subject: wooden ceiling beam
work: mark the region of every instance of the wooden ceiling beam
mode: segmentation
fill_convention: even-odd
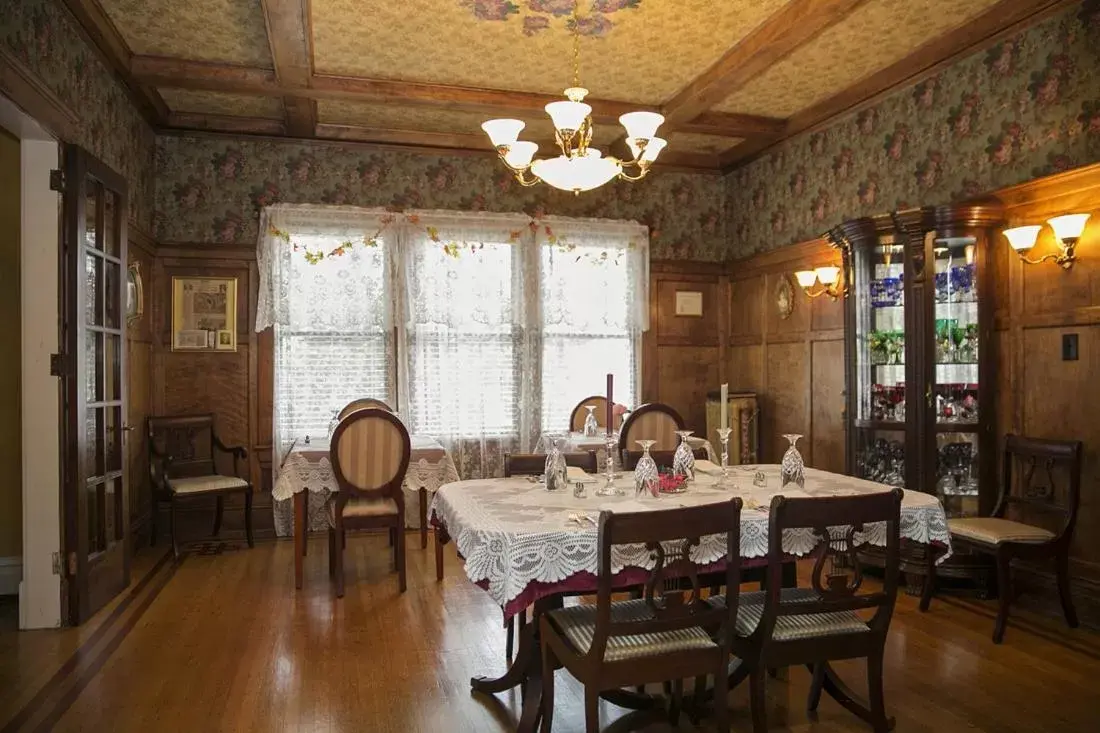
[[[311,61],[311,36],[308,0],[261,0],[265,23],[278,85],[284,89],[304,89],[309,87],[312,74]],[[317,122],[316,100],[288,95],[283,98],[289,134],[300,137],[310,137],[314,135]]]
[[[729,169],[748,162],[778,142],[803,132],[824,126],[841,116],[852,114],[875,103],[899,89],[913,85],[964,57],[989,47],[1007,37],[1014,35],[1073,2],[1075,0],[1002,0],[961,27],[927,42],[902,59],[860,80],[838,93],[792,116],[780,138],[769,141],[758,139],[749,140],[730,151],[722,159],[723,169]]]
[[[257,94],[281,97],[284,90],[280,89],[274,69],[259,68],[155,56],[135,55],[130,59],[130,72],[136,80],[151,86],[245,94]]]
[[[286,123],[282,120],[276,119],[176,112],[169,112],[165,123],[170,127],[187,130],[196,130],[257,135],[284,135],[288,133]]]
[[[772,66],[828,28],[840,21],[865,0],[791,0],[730,49],[719,60],[691,82],[663,107],[663,112],[670,126],[674,127],[693,120],[763,73]]]
[[[772,138],[781,135],[785,129],[786,121],[782,119],[755,115],[721,112],[704,112],[690,122],[675,125],[675,130],[682,132],[741,138],[763,136]]]

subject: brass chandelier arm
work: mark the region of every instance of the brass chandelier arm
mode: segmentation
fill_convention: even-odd
[[[649,167],[645,164],[636,164],[639,168],[639,173],[635,175],[632,175],[626,172],[626,168],[628,164],[624,163],[621,171],[618,177],[631,182],[641,181],[648,173]]]

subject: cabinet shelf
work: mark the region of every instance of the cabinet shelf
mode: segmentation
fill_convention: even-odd
[[[904,431],[906,428],[906,423],[902,421],[870,420],[864,419],[855,419],[853,422],[854,426],[861,429],[878,430],[889,430]]]
[[[935,424],[935,429],[937,433],[979,433],[982,423],[974,421],[961,422],[963,421],[950,422],[938,421]]]

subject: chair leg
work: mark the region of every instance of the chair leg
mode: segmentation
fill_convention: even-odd
[[[245,493],[244,501],[246,541],[249,548],[254,548],[253,521],[252,515],[253,497],[253,491],[250,487]]]
[[[515,618],[513,617],[506,622],[506,660],[511,661],[513,657],[514,643],[514,636]]]
[[[869,702],[870,711],[873,718],[872,725],[875,733],[888,733],[891,727],[887,720],[885,709],[883,686],[883,661],[884,649],[880,649],[873,652],[867,659]],[[815,667],[815,678],[818,668],[824,669],[824,665],[820,664]]]
[[[936,575],[936,552],[930,544],[926,549],[927,559],[925,573],[919,605],[919,609],[922,613],[927,611],[935,591]]]
[[[155,546],[157,538],[157,526],[158,504],[158,500],[154,497],[152,503],[152,507],[150,521],[150,546]]]
[[[683,679],[679,678],[671,682],[672,692],[670,697],[669,710],[668,714],[669,718],[669,724],[674,727],[678,727],[680,715],[683,707]]]
[[[554,704],[554,673],[556,662],[552,650],[544,643],[542,649],[542,683],[543,687],[542,702],[542,715],[540,729],[540,733],[551,733],[553,720]]]
[[[1072,599],[1070,591],[1069,563],[1068,550],[1062,549],[1056,558],[1056,573],[1062,609],[1068,626],[1072,628],[1078,628],[1078,619]]]
[[[765,733],[767,729],[767,718],[765,688],[765,669],[763,665],[759,665],[749,673],[750,693],[750,703],[753,733]]]
[[[335,530],[331,526],[328,530],[328,557],[330,578],[334,578],[336,573],[336,567],[335,560],[337,551],[337,547]]]
[[[173,554],[175,559],[178,560],[180,556],[180,552],[177,535],[177,523],[176,502],[174,497],[170,500],[169,523],[169,530]]]
[[[212,535],[214,538],[219,536],[222,523],[224,511],[224,496],[220,494],[216,496],[216,500],[215,515]]]
[[[436,527],[435,534],[435,561],[436,577],[437,581],[443,581],[444,569],[443,544],[441,540],[441,530]]]
[[[389,546],[394,548],[395,544],[395,530],[391,527],[388,531],[388,536]]]
[[[337,517],[336,521],[335,534],[336,551],[335,556],[335,570],[336,592],[337,598],[343,598],[345,587],[344,557],[345,554],[343,540],[344,530],[341,518]]]
[[[403,530],[403,520],[402,527],[396,530],[396,545],[395,558],[399,580],[399,589],[401,593],[405,593],[407,589],[406,564],[406,536]]]
[[[825,676],[825,667],[824,663],[818,662],[813,664],[813,671],[811,685],[809,689],[807,700],[807,712],[815,712],[818,708],[824,684]]]
[[[418,492],[419,496],[419,514],[420,526],[419,530],[421,545],[421,549],[427,548],[427,510],[428,506],[427,491],[426,487],[421,487]]]
[[[1011,583],[1011,575],[1010,556],[1004,552],[998,552],[997,559],[999,606],[993,637],[993,643],[998,644],[1002,643],[1008,618],[1012,592]]]
[[[599,694],[597,690],[587,687],[584,691],[585,717],[585,729],[586,733],[599,733]]]
[[[728,701],[728,676],[724,664],[723,668],[718,670],[715,675],[714,690],[714,712],[715,730],[719,733],[729,733],[730,727]]]

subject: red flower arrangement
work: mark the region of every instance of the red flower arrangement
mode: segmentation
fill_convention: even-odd
[[[684,489],[686,481],[686,476],[674,474],[672,472],[660,473],[658,488],[661,493],[681,493]]]

